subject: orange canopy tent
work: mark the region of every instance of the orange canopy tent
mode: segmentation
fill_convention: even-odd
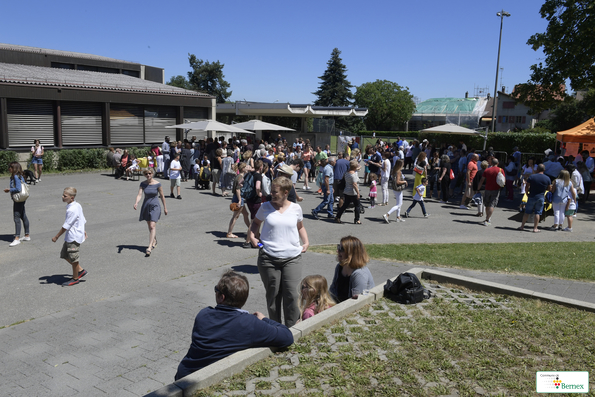
[[[578,126],[568,130],[564,131],[558,132],[556,136],[557,141],[563,142],[588,143],[595,143],[595,119],[591,119],[586,122]]]

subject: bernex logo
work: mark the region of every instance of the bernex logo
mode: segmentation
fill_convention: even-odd
[[[589,377],[588,372],[574,371],[549,371],[545,372],[536,372],[536,391],[539,393],[588,393],[589,387]]]

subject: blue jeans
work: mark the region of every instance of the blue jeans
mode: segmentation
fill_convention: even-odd
[[[314,210],[315,213],[320,213],[318,212],[322,211],[325,206],[328,206],[327,210],[328,214],[330,217],[334,217],[333,210],[334,201],[333,192],[333,188],[330,184],[329,189],[327,193],[326,185],[323,185],[322,188],[323,196],[323,200]]]
[[[416,206],[416,204],[420,204],[424,216],[426,215],[426,211],[425,206],[423,201],[421,201],[413,200],[412,204],[410,206],[407,210],[407,214],[409,214],[410,210]]]

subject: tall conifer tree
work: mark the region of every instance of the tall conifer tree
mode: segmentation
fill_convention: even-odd
[[[327,68],[323,75],[318,78],[322,80],[317,91],[312,93],[318,97],[314,104],[318,106],[350,106],[352,102],[353,96],[351,89],[353,87],[347,79],[346,74],[347,69],[340,57],[341,51],[334,47],[330,59],[327,63]]]

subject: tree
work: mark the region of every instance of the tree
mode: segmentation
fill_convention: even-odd
[[[327,63],[327,68],[323,75],[318,78],[322,80],[317,91],[313,93],[319,98],[313,104],[317,106],[337,106],[339,107],[350,106],[353,98],[353,95],[351,91],[352,85],[347,79],[346,75],[347,67],[343,65],[342,60],[339,56],[341,53],[338,48],[334,48],[331,54],[331,58]]]
[[[364,121],[368,130],[390,130],[409,120],[415,111],[416,106],[413,100],[413,95],[409,92],[407,87],[403,88],[396,83],[386,80],[377,80],[374,82],[369,82],[358,86],[355,95],[355,104],[359,107],[364,107],[368,108],[368,114],[364,117]]]
[[[181,75],[176,75],[178,76],[172,76],[169,81],[165,84],[185,89],[192,89],[191,85],[185,77]]]
[[[221,64],[219,61],[215,62],[204,61],[201,59],[197,59],[194,54],[189,54],[189,61],[192,71],[188,72],[188,79],[192,89],[209,94],[216,97],[216,103],[223,103],[231,96],[232,92],[227,90],[231,85],[224,79],[223,70],[224,64]]]
[[[524,102],[531,99],[538,100],[545,94],[551,95],[559,102],[566,98],[563,91],[565,82],[568,78],[574,91],[595,88],[595,47],[591,43],[595,43],[595,7],[592,0],[546,0],[540,10],[541,17],[548,21],[546,32],[536,34],[530,37],[527,43],[535,50],[542,48],[545,56],[544,62],[530,66],[532,71],[530,81],[519,90],[519,101]],[[550,102],[539,107],[531,106],[534,112],[553,107]]]

